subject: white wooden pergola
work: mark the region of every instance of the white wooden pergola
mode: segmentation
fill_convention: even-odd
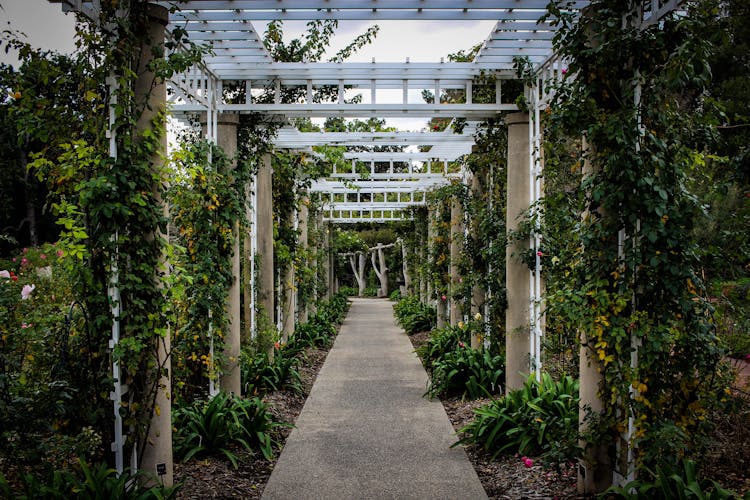
[[[321,145],[357,148],[344,154],[352,168],[334,170],[327,178],[315,181],[310,189],[323,201],[324,219],[333,223],[399,221],[409,207],[426,204],[427,192],[454,179],[465,180],[460,160],[471,151],[477,122],[519,109],[503,93],[503,82],[517,78],[514,66],[517,58],[527,58],[534,77],[524,93],[529,106],[528,199],[532,204],[540,199],[542,168],[540,153],[541,134],[540,113],[549,104],[549,81],[565,78],[566,63],[553,54],[554,21],[538,22],[545,13],[549,0],[190,0],[182,2],[162,0],[151,3],[178,8],[169,14],[169,27],[187,30],[190,40],[210,46],[213,52],[199,65],[169,82],[172,113],[179,118],[191,113],[206,113],[208,140],[217,140],[219,113],[258,113],[273,117],[277,122],[300,117],[388,118],[392,117],[441,118],[467,121],[463,131],[350,133],[301,132],[290,125],[280,128],[273,145],[278,149],[303,151]],[[401,61],[284,63],[273,61],[253,23],[274,20],[320,20],[324,19],[378,21],[401,20],[496,21],[472,62],[419,62]],[[540,237],[533,234],[529,246],[537,261],[529,274],[530,369],[539,374],[542,327]],[[643,27],[657,22],[680,4],[680,0],[642,0]],[[48,0],[95,19],[102,0]],[[223,90],[228,85],[245,87],[245,102],[226,102]],[[492,81],[491,102],[474,100],[476,86]],[[317,103],[315,91],[325,87],[337,88],[337,100]],[[303,99],[294,103],[281,102],[283,89],[304,89]],[[413,102],[412,96],[420,90],[430,90],[436,98],[434,103]],[[590,3],[584,0],[570,0],[565,8],[575,16]],[[440,102],[443,89],[464,97],[456,102]],[[122,429],[112,448],[119,449],[118,470],[122,470]],[[400,102],[382,102],[382,90],[401,96]],[[375,146],[398,146],[399,152],[374,152]],[[116,390],[112,397],[117,418],[120,393]],[[347,96],[362,95],[360,102],[347,102]],[[274,95],[273,100],[260,102],[258,95]],[[118,340],[113,326],[113,344]]]

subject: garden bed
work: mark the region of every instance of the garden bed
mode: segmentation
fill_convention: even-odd
[[[234,468],[229,461],[220,457],[214,457],[175,464],[175,483],[182,482],[183,486],[180,491],[177,498],[187,500],[213,498],[227,498],[260,499],[280,452],[279,450],[273,460],[266,460],[259,454],[237,450],[238,468]],[[281,422],[294,423],[301,412],[308,394],[330,350],[312,347],[305,350],[305,362],[298,367],[303,388],[303,394],[297,394],[290,390],[275,391],[264,395],[263,400],[269,404],[271,413]],[[291,431],[291,427],[281,428],[278,438],[282,448]]]

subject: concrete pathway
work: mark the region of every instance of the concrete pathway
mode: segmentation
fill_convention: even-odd
[[[427,377],[406,335],[394,324],[392,302],[382,299],[354,299],[353,304],[282,453],[263,494],[264,499],[479,499],[488,498],[462,448],[449,448],[456,440],[452,426],[440,402],[423,399]]]

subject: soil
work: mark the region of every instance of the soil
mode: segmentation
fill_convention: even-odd
[[[501,456],[494,459],[477,446],[465,446],[464,449],[490,499],[580,499],[576,492],[576,467],[574,463],[556,464],[544,464],[536,457],[530,457],[534,464],[528,468],[518,456]],[[175,482],[183,482],[178,499],[232,498],[259,499],[277,460],[269,461],[245,451],[237,451],[239,467],[235,469],[226,459],[210,458],[175,465]],[[703,474],[738,492],[750,491],[750,478],[746,471],[750,470],[750,428],[746,424],[750,419],[750,398],[740,397],[738,411],[731,413],[718,413],[712,416],[717,426],[712,446],[707,451],[707,463],[711,463],[711,470],[704,470]],[[326,358],[328,350],[309,349],[305,365],[299,367],[303,388],[302,394],[285,391],[270,392],[264,398],[279,421],[294,423],[300,413],[316,377]],[[484,399],[468,401],[453,398],[442,401],[456,433],[473,418],[473,410],[490,400]],[[410,338],[415,348],[427,341],[428,332],[414,334]],[[292,428],[283,428],[277,438],[283,446]]]

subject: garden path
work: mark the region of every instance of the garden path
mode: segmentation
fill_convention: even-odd
[[[394,322],[391,301],[380,299],[353,299],[353,304],[280,457],[263,494],[263,499],[373,499],[377,498],[420,499],[479,499],[487,497],[462,448],[449,448],[455,441],[454,431],[441,403],[422,398],[428,379],[406,335]]]

